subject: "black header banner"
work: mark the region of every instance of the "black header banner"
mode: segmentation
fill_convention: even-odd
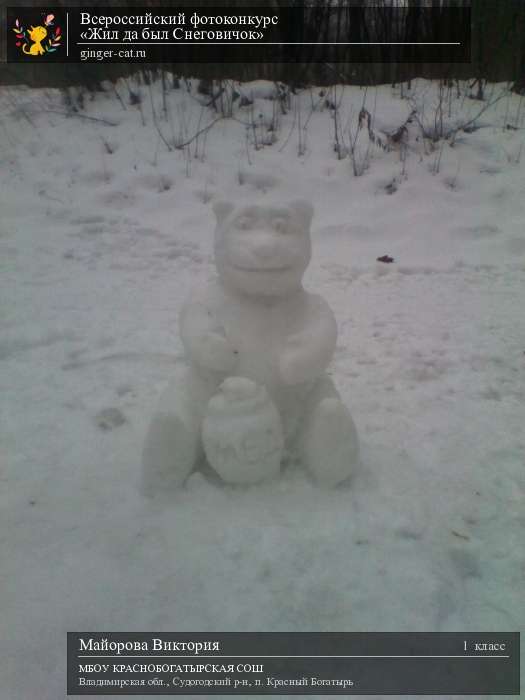
[[[28,62],[41,65],[49,62],[182,63],[208,62],[221,63],[270,62],[303,63],[373,62],[386,63],[433,63],[470,62],[471,12],[468,6],[440,7],[416,6],[396,7],[361,5],[294,7],[255,6],[241,7],[166,6],[160,7],[7,7],[7,23],[3,29],[6,40],[8,62]]]
[[[168,633],[68,633],[68,694],[163,695],[353,695],[421,695],[520,695],[520,639],[518,633]]]

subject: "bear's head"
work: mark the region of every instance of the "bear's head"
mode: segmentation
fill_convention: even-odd
[[[305,201],[295,201],[284,205],[252,204],[236,209],[232,203],[220,202],[214,205],[217,222],[215,237],[215,261],[220,278],[225,285],[247,295],[273,297],[285,296],[301,289],[302,278],[311,258],[310,224],[313,214],[313,207]]]

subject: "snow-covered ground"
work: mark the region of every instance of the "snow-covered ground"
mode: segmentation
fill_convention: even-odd
[[[314,89],[293,97],[284,115],[276,102],[260,99],[216,123],[184,148],[176,149],[219,116],[183,89],[169,91],[165,115],[159,87],[133,86],[143,103],[130,106],[125,85],[118,83],[122,104],[111,89],[86,102],[84,111],[69,118],[57,92],[5,87],[0,92],[1,433],[0,694],[1,700],[54,700],[65,697],[66,631],[512,631],[524,629],[525,533],[525,101],[496,85],[488,92],[492,104],[467,131],[432,146],[410,125],[406,155],[371,144],[365,129],[358,133],[353,154],[338,160],[334,147],[334,116]],[[220,198],[249,199],[305,197],[315,205],[312,260],[306,286],[323,294],[339,319],[339,340],[331,373],[352,412],[361,437],[362,467],[348,487],[324,491],[297,468],[268,484],[241,488],[221,486],[196,473],[173,498],[145,499],[139,490],[141,445],[159,394],[183,359],[176,319],[187,291],[213,273],[211,204]],[[436,125],[436,85],[417,80],[408,99],[392,88],[336,88],[342,155],[351,150],[362,105],[371,113],[376,133],[396,130],[416,106],[426,126]],[[445,126],[470,122],[484,107],[464,87],[443,105]],[[392,265],[375,261],[385,254],[394,257]]]

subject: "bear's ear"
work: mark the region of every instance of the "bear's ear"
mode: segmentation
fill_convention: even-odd
[[[234,207],[233,203],[226,201],[219,201],[213,204],[213,210],[216,216],[217,222],[220,225],[226,218],[230,214]]]
[[[299,219],[304,228],[309,230],[310,226],[313,216],[314,211],[313,207],[310,203],[305,200],[297,200],[290,203],[290,208]]]

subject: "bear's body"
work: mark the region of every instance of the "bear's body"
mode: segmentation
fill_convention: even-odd
[[[219,281],[214,281],[183,308],[181,320],[182,337],[195,376],[209,379],[213,392],[230,375],[246,377],[265,387],[281,414],[286,435],[290,437],[304,407],[304,401],[316,380],[330,360],[335,347],[336,326],[330,310],[321,299],[302,290],[284,299],[241,297],[224,287]],[[215,348],[209,347],[210,361],[201,357],[207,340],[199,336],[200,348],[193,351],[192,323],[201,312],[209,322],[209,332],[213,334],[219,328],[220,336],[228,343],[232,362],[230,367],[226,358],[222,367],[215,366],[214,361],[219,354]],[[296,372],[289,382],[284,381],[283,374]],[[286,358],[295,352],[295,362],[290,358],[286,367]],[[291,347],[290,338],[297,338],[295,348]],[[317,336],[317,344],[307,336]]]
[[[298,450],[317,479],[336,484],[350,475],[357,459],[357,437],[352,420],[325,371],[335,351],[337,327],[331,310],[321,297],[307,293],[302,286],[302,278],[311,254],[309,228],[312,212],[310,205],[298,202],[283,206],[246,206],[237,211],[227,203],[216,205],[215,259],[219,276],[194,295],[183,307],[180,320],[181,335],[190,366],[185,375],[172,383],[164,394],[146,440],[144,463],[147,478],[182,483],[202,454],[202,426],[204,421],[212,438],[203,441],[208,461],[226,480],[242,482],[259,480],[265,477],[264,468],[257,469],[258,449],[263,466],[271,444],[274,463],[282,458],[285,448]],[[250,425],[247,407],[257,394],[259,403]],[[258,421],[265,426],[266,435],[254,441]],[[261,411],[273,417],[267,425],[261,417]],[[229,454],[235,467],[223,468]],[[275,425],[275,416],[280,416],[280,425]],[[256,391],[264,389],[264,400]]]

